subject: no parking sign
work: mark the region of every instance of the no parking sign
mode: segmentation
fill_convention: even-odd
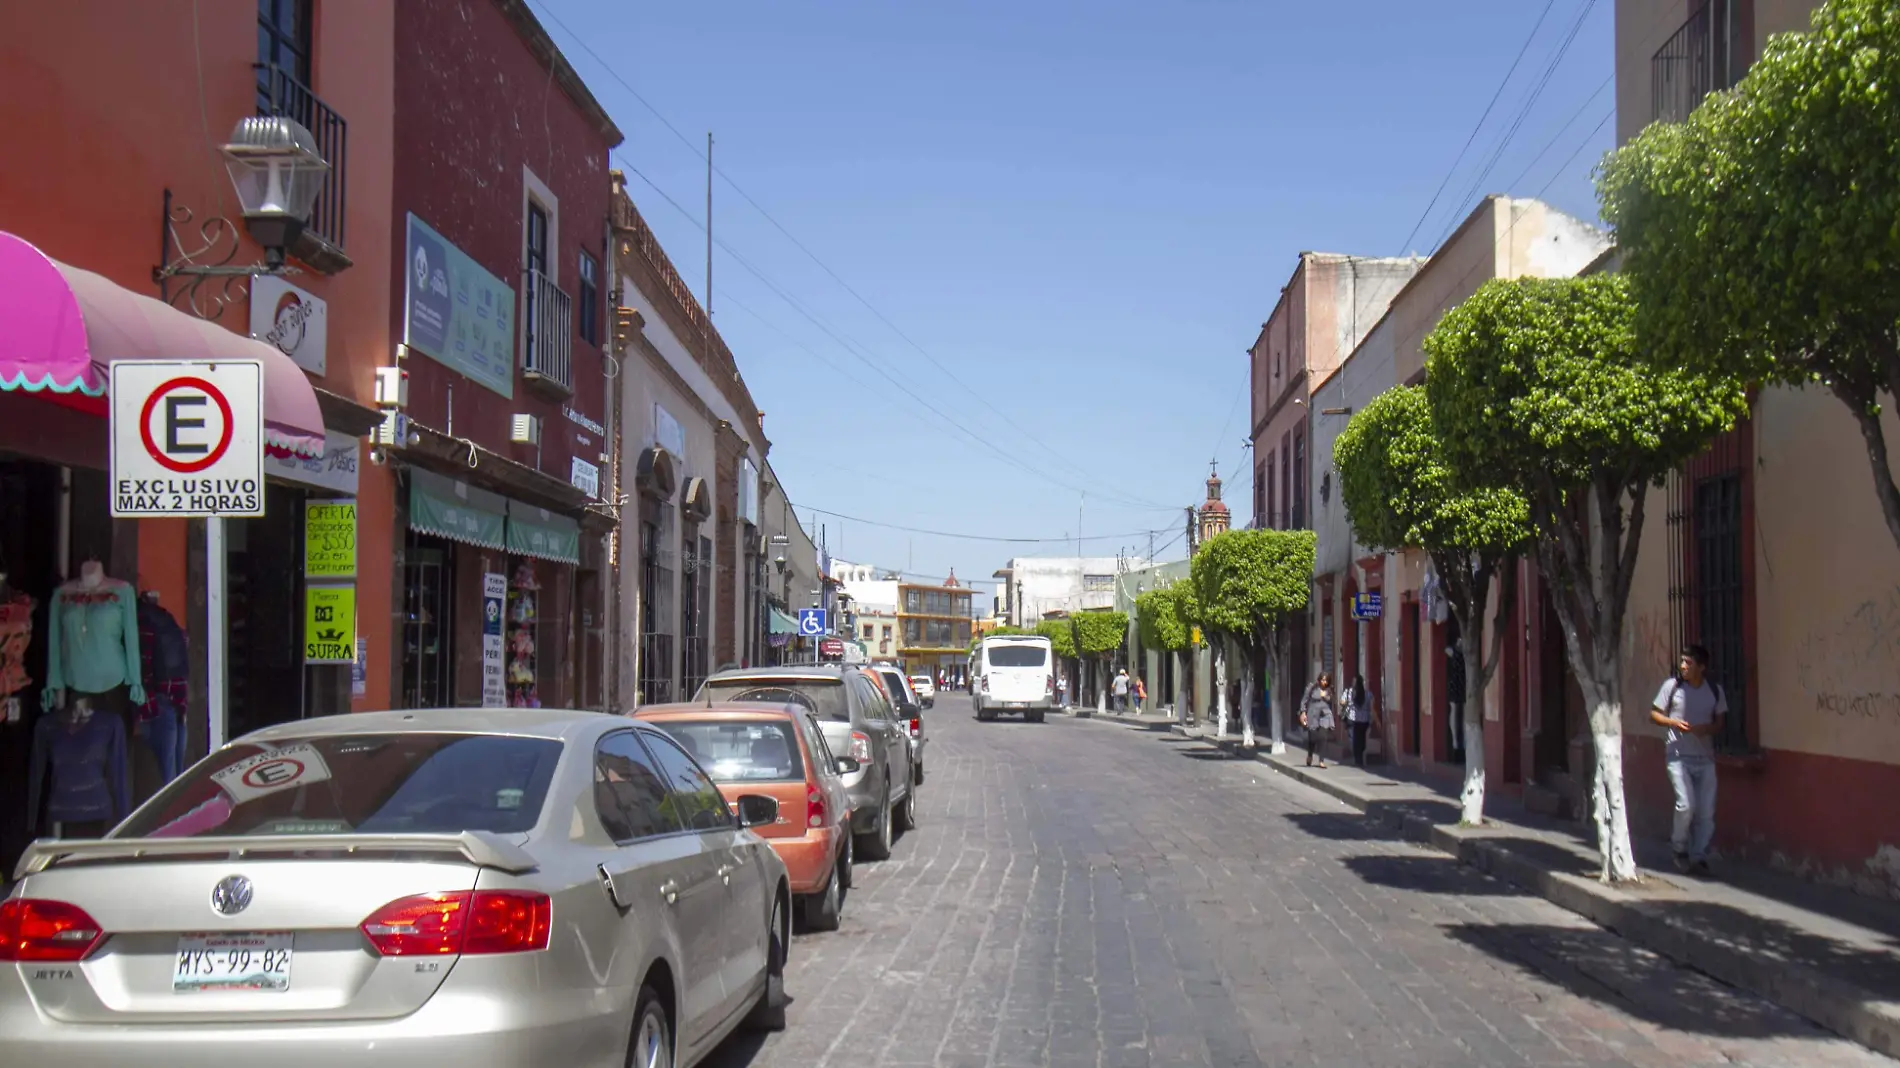
[[[259,360],[181,361],[114,360],[110,368],[110,468],[114,517],[254,517],[264,515],[263,468],[263,367]]]

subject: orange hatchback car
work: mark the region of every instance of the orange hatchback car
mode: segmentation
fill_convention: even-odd
[[[658,727],[683,746],[715,781],[730,805],[742,794],[764,794],[779,802],[778,821],[750,828],[769,842],[787,869],[791,892],[798,898],[805,927],[812,930],[837,930],[853,862],[850,801],[842,777],[859,769],[855,758],[835,756],[828,748],[818,721],[809,710],[789,704],[731,703],[649,705],[636,710],[634,717]]]

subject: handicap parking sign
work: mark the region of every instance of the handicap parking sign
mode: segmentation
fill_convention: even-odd
[[[802,636],[818,636],[826,633],[827,625],[825,609],[801,609],[798,614],[799,632]]]

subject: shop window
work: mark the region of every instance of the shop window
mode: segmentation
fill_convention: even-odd
[[[451,687],[453,660],[452,635],[453,571],[453,548],[447,541],[410,530],[406,537],[403,562],[402,677],[402,706],[409,708],[438,708],[452,706]]]
[[[587,343],[598,345],[600,341],[600,328],[601,318],[598,262],[588,253],[582,250],[579,254],[579,290],[578,299],[579,333]]]
[[[542,708],[538,671],[543,637],[541,605],[542,589],[535,561],[519,557],[510,557],[510,571],[507,594],[504,656],[507,703],[512,708]]]

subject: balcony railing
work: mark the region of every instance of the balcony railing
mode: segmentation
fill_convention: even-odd
[[[307,128],[315,138],[318,150],[331,168],[316,201],[309,223],[290,252],[318,271],[332,274],[352,265],[345,252],[345,222],[347,198],[347,122],[290,73],[269,64],[255,64],[258,114],[289,118]]]
[[[565,393],[572,393],[572,338],[571,297],[538,269],[525,271],[525,339],[522,368],[531,385],[537,382]]]
[[[1708,94],[1735,86],[1748,67],[1747,25],[1751,12],[1748,0],[1703,0],[1686,21],[1652,57],[1652,121],[1683,122]]]

